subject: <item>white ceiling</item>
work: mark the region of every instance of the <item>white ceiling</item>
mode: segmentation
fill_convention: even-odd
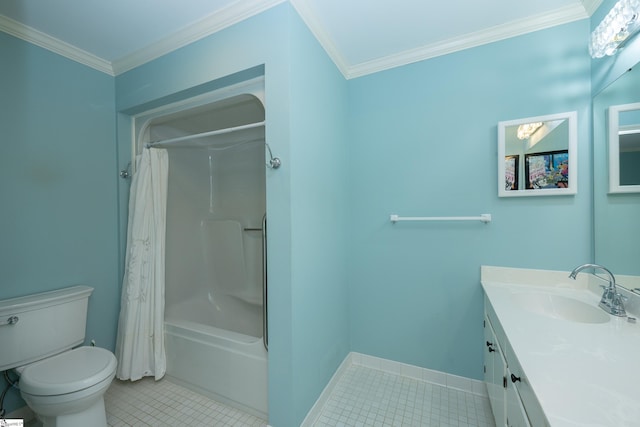
[[[304,0],[289,0],[347,79],[564,23],[588,18],[603,0],[538,0],[534,1],[490,0],[482,2],[470,0]],[[263,11],[287,0],[36,0],[0,0],[0,30],[21,38],[107,73],[116,75]]]

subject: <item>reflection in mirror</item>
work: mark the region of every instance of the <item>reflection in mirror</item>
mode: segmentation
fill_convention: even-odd
[[[499,122],[498,127],[498,193],[500,197],[542,195],[559,195],[576,194],[577,187],[577,113],[572,112],[560,114]]]
[[[609,107],[609,189],[610,193],[633,192],[640,192],[640,103],[633,103],[629,104],[617,105]]]
[[[636,148],[628,149],[621,146],[619,138],[612,138],[608,135],[614,128],[617,136],[622,132],[631,131],[630,135],[637,141],[638,132],[632,130],[632,125],[639,123],[634,117],[639,109],[640,105],[615,115],[612,126],[607,119],[611,119],[611,112],[620,106],[640,103],[640,66],[630,70],[595,96],[593,100],[593,123],[594,233],[595,262],[604,265],[614,273],[618,283],[628,288],[640,288],[640,192],[610,192],[610,182],[609,147],[607,139],[618,141],[620,155],[620,184],[626,182],[627,178],[623,176],[625,167],[627,152],[632,153]],[[640,163],[635,163],[635,173],[640,167]],[[637,147],[637,142],[632,142],[633,147]],[[626,143],[624,136],[621,143]]]

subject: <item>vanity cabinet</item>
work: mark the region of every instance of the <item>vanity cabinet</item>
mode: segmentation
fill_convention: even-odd
[[[506,424],[502,420],[506,420],[506,396],[504,386],[507,373],[507,366],[504,355],[498,342],[491,324],[485,315],[484,326],[484,379],[491,404],[493,413],[496,420],[496,425],[501,427]]]
[[[497,427],[521,427],[543,427],[548,425],[531,387],[503,330],[489,302],[485,298],[484,339],[484,378]]]

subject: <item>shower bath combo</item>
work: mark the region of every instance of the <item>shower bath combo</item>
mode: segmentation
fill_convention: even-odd
[[[267,317],[267,232],[265,167],[280,167],[280,159],[274,158],[265,139],[264,79],[258,78],[138,115],[134,119],[136,136],[135,154],[150,147],[167,149],[169,160],[166,221],[165,290],[165,345],[168,376],[172,381],[263,418],[268,417],[267,398],[268,330]]]

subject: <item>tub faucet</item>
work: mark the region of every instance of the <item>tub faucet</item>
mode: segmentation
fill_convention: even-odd
[[[575,280],[578,273],[585,269],[590,268],[602,270],[609,276],[609,286],[605,287],[603,285],[604,291],[599,306],[608,313],[615,316],[624,317],[627,315],[624,306],[623,299],[625,299],[617,290],[614,274],[610,270],[603,266],[596,264],[584,264],[574,269],[570,274],[569,277]]]

